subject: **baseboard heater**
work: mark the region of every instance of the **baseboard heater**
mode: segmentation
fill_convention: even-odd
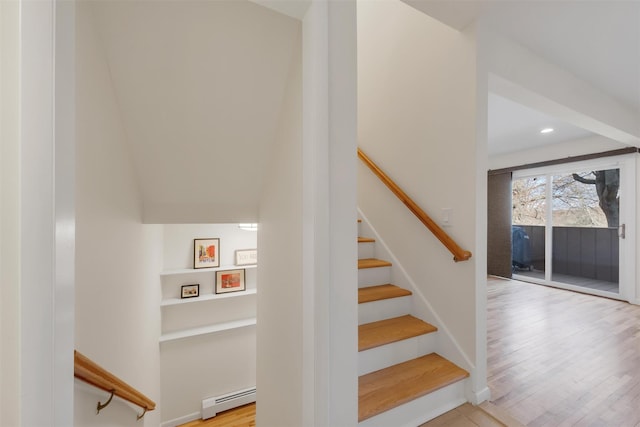
[[[202,402],[202,419],[206,419],[214,417],[217,413],[250,403],[255,402],[256,400],[256,387],[253,387],[218,396],[205,399]]]

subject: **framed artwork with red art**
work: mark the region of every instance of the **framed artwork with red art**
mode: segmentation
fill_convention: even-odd
[[[204,268],[219,267],[220,265],[220,238],[206,238],[204,239],[194,239],[194,269]]]
[[[216,294],[241,291],[246,290],[245,277],[245,269],[238,269],[236,270],[232,270],[216,271],[216,277],[215,292]]]

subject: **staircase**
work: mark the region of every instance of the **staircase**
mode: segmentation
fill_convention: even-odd
[[[391,284],[393,265],[389,262],[376,258],[375,240],[367,237],[358,237],[359,367],[359,427],[415,427],[465,402],[464,383],[469,373],[437,354],[437,327],[412,316],[412,292]]]

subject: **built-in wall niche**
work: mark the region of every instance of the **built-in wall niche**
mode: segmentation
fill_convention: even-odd
[[[160,273],[162,290],[161,313],[162,321],[160,343],[251,326],[256,322],[257,264],[246,264],[246,258],[238,257],[238,253],[251,253],[257,246],[257,233],[255,229],[245,230],[234,224],[201,225],[195,224],[173,224],[164,226],[164,270]],[[197,255],[198,247],[197,242],[214,240],[218,267],[212,268],[198,268],[194,260]],[[238,286],[238,290],[216,288],[216,282],[228,275],[237,279],[242,278],[242,286]]]
[[[232,266],[200,270],[187,269],[162,272],[161,277],[163,299],[161,303],[162,313],[162,334],[160,338],[160,342],[213,333],[246,326],[255,325],[257,282],[256,284],[257,266],[253,265],[240,268],[245,272],[245,290],[225,293],[215,293],[216,272],[235,271],[239,267]],[[181,293],[182,285],[199,284],[199,293],[198,297],[182,298]]]
[[[160,355],[162,414],[162,426],[175,426],[200,418],[203,399],[256,387],[256,307],[258,286],[257,281],[258,266],[254,262],[253,250],[257,249],[257,230],[242,230],[237,224],[172,224],[163,226],[163,270],[159,272],[162,297],[159,306],[161,316]],[[219,259],[215,260],[216,267],[195,268],[195,239],[213,243]],[[221,283],[233,284],[215,292],[216,275]],[[233,280],[221,276],[221,271],[234,275]],[[244,286],[234,286],[243,275]],[[238,251],[245,256],[236,257]]]

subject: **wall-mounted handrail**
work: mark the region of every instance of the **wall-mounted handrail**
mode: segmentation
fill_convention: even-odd
[[[409,209],[434,235],[454,256],[454,261],[465,261],[472,257],[472,252],[463,249],[436,223],[390,178],[358,147],[358,156],[369,168]]]
[[[155,410],[156,403],[131,386],[106,370],[76,350],[74,352],[74,376],[92,385],[111,394],[111,396],[105,404],[98,403],[98,412],[109,404],[114,395],[143,408],[143,413],[137,417],[142,418],[147,411]]]

